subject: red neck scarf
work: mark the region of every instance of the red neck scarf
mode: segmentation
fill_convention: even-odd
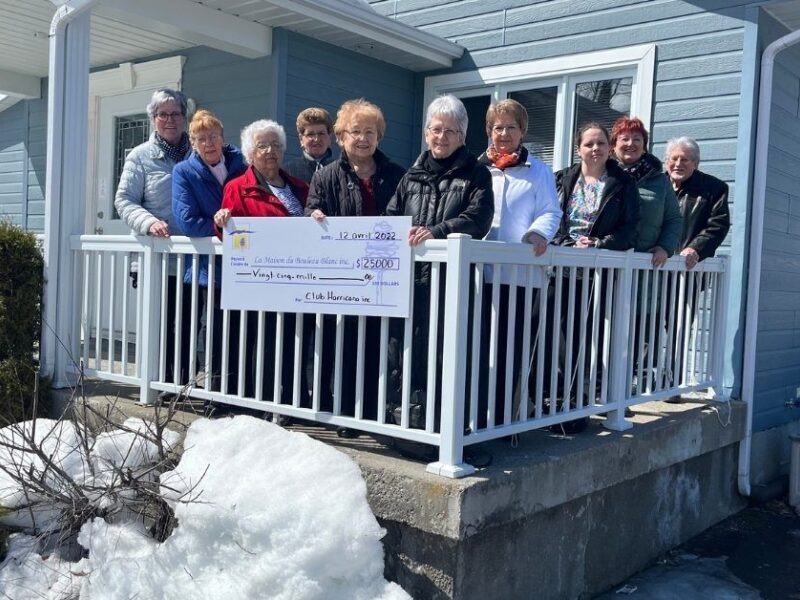
[[[494,146],[490,146],[486,152],[487,157],[490,159],[494,166],[501,170],[505,170],[506,168],[516,166],[520,161],[520,151],[518,148],[515,152],[507,154],[501,153],[496,150]]]

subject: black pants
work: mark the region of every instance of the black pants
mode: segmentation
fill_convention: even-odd
[[[322,344],[320,410],[332,412],[336,369],[341,371],[341,415],[355,416],[355,408],[358,347],[358,317],[344,316],[343,347],[341,358],[336,358],[336,316],[326,315],[323,319],[323,337]],[[375,420],[377,416],[379,363],[380,358],[380,317],[367,317],[365,325],[364,356],[364,377],[362,411],[363,418]],[[313,377],[313,357],[314,335],[309,340],[309,350],[307,362],[309,377]],[[315,327],[312,319],[311,328]]]
[[[165,342],[165,382],[174,383],[180,386],[184,386],[194,377],[194,373],[189,373],[191,318],[191,285],[182,282],[182,277],[175,275],[169,275],[167,283],[167,296]],[[176,365],[175,359],[176,327],[180,330],[181,338],[180,354]],[[181,306],[177,307],[177,292],[178,286],[182,286],[182,299]]]
[[[223,329],[224,311],[220,308],[221,300],[221,288],[213,288],[213,300],[211,342],[211,372],[206,374],[206,389],[210,391],[221,391],[222,373],[222,356],[224,344]],[[224,393],[236,394],[238,389],[239,367],[240,311],[230,311],[228,326],[228,358],[226,367],[227,375],[227,384]],[[199,319],[198,344],[198,369],[204,369],[207,351],[206,344],[206,337],[208,329],[208,315],[209,293],[208,288],[202,288],[202,294],[201,311]],[[253,370],[248,368],[249,374],[245,373],[245,388],[249,388],[252,395],[253,383]]]
[[[526,291],[523,287],[500,284],[499,289],[499,298],[496,343],[496,356],[494,422],[497,425],[505,423],[506,369],[510,362],[513,375],[512,382],[511,421],[523,419],[528,415],[518,415],[522,391],[522,378],[526,377],[528,381],[528,393],[531,398],[535,393],[537,357],[536,336],[539,320],[538,290],[533,292],[532,299],[528,361],[523,364],[524,319],[526,304]],[[485,428],[489,419],[487,413],[489,399],[492,308],[492,285],[485,283],[482,294],[479,370],[478,413],[478,428]],[[470,330],[468,338],[467,393],[467,406],[470,406],[472,367],[471,348],[474,323],[470,320]],[[513,328],[512,354],[507,353],[509,313],[508,304],[511,294],[516,295]]]
[[[275,390],[275,382],[278,371],[276,345],[278,338],[278,313],[266,312],[264,318],[262,389],[262,398],[289,405],[293,404],[295,372],[299,372],[299,406],[306,408],[310,406],[309,389],[306,366],[309,361],[309,340],[313,338],[314,316],[290,313],[284,313],[282,335],[280,339],[282,359],[280,367],[280,384],[276,397]],[[249,312],[247,325],[248,341],[253,349],[251,356],[252,370],[255,374],[257,366],[256,357],[258,322],[258,313]],[[300,360],[295,362],[295,338],[297,319],[302,319],[303,329],[300,344]]]
[[[434,430],[438,432],[441,409],[441,378],[437,379],[437,384],[433,390],[427,389],[429,347],[430,310],[432,302],[438,302],[437,346],[434,353],[437,372],[441,375],[442,369],[443,342],[445,313],[445,292],[446,268],[444,264],[439,272],[439,293],[437,298],[432,298],[430,279],[433,276],[429,264],[416,264],[415,269],[414,300],[413,307],[413,348],[411,360],[411,388],[410,393],[412,405],[420,405],[419,414],[424,418],[428,396],[433,394],[434,406]],[[390,375],[389,406],[399,405],[402,394],[403,351],[404,341],[404,321],[394,318],[390,323],[390,337],[388,359]],[[419,421],[412,418],[412,427],[420,427]]]
[[[595,270],[590,268],[587,279],[577,278],[573,294],[570,293],[569,277],[563,276],[560,296],[558,296],[555,280],[551,280],[548,292],[548,321],[553,321],[556,302],[560,304],[559,329],[559,339],[557,381],[553,382],[551,377],[552,355],[552,339],[548,333],[545,360],[545,396],[553,396],[562,400],[567,396],[574,405],[580,393],[584,394],[584,404],[599,394],[608,365],[603,362],[603,348],[606,337],[611,335],[611,328],[604,325],[607,302],[606,297],[606,288],[613,283],[613,276],[608,272],[602,272],[600,288],[595,286]],[[590,376],[592,349],[592,333],[595,322],[594,313],[594,297],[599,294],[598,331],[596,353],[596,385],[594,390],[586,389],[583,382],[590,382]],[[583,366],[583,381],[578,381],[577,376],[581,347],[584,347]],[[567,343],[570,321],[572,322],[571,351],[567,353]],[[587,288],[587,304],[582,306],[583,287]],[[574,314],[569,314],[570,297],[574,297]],[[581,322],[585,322],[584,336],[581,337]],[[553,389],[554,382],[557,389]]]
[[[646,392],[656,387],[655,377],[649,370],[651,360],[653,368],[658,368],[660,350],[666,339],[669,315],[666,311],[663,320],[661,316],[661,309],[667,299],[661,297],[662,288],[654,270],[649,277],[648,289],[644,289],[644,272],[639,273],[639,290],[634,323],[631,332],[633,339],[633,349],[631,359],[633,367],[633,374],[636,379],[636,386],[635,393],[640,394]],[[640,366],[642,371],[642,378],[638,376]],[[653,328],[653,340],[649,338]],[[654,305],[651,299],[656,296]]]
[[[277,398],[273,398],[276,366],[277,313],[264,312],[264,321],[262,371],[262,399],[292,404],[294,375],[295,369],[300,370],[300,407],[310,406],[308,399],[308,385],[304,366],[306,359],[306,340],[313,327],[313,316],[305,315],[303,341],[300,345],[304,352],[299,364],[294,364],[294,343],[296,315],[289,313],[285,315],[282,342],[281,384]],[[256,379],[258,343],[258,311],[229,311],[228,338],[227,383],[225,393],[238,394],[239,380],[243,378],[243,392],[245,397],[254,398],[256,394]],[[207,386],[210,391],[221,391],[222,353],[224,345],[223,326],[224,311],[220,307],[221,294],[219,288],[214,288],[213,323],[211,341],[211,371]],[[198,364],[201,369],[205,364],[205,339],[208,328],[207,318],[208,310],[208,290],[204,288],[198,340]],[[241,344],[241,318],[245,319],[245,330],[244,345]],[[244,350],[244,369],[240,371],[240,344]]]

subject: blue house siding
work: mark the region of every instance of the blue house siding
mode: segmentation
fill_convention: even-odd
[[[18,226],[24,226],[26,218],[27,204],[27,193],[25,187],[25,173],[27,161],[27,108],[25,102],[19,102],[10,108],[0,113],[0,219],[8,220]]]
[[[44,196],[46,141],[46,100],[39,99],[19,102],[8,109],[0,113],[0,219],[7,219],[19,226],[41,234],[44,229]]]
[[[27,188],[27,229],[39,233],[44,233],[46,173],[47,119],[47,97],[46,82],[42,83],[42,98],[27,102],[28,116],[28,143]]]
[[[226,140],[238,146],[242,128],[256,119],[269,118],[281,121],[277,108],[277,96],[282,90],[276,71],[276,54],[258,59],[247,59],[228,53],[204,47],[196,47],[176,53],[186,57],[183,70],[182,91],[195,101],[197,107],[209,109],[220,118],[224,125]]]
[[[412,142],[415,129],[421,128],[419,113],[415,113],[415,82],[413,73],[355,52],[346,50],[291,32],[285,32],[287,41],[285,92],[285,104],[282,119],[288,138],[288,155],[299,156],[299,142],[294,125],[298,112],[310,106],[319,106],[328,110],[334,119],[339,106],[348,99],[363,97],[381,107],[386,121],[386,134],[380,145],[381,149],[397,163],[408,167],[417,154]]]
[[[797,248],[797,240],[800,233],[800,192],[797,187],[797,175],[800,171],[800,48],[794,46],[779,54],[775,65],[770,130],[770,145],[768,158],[760,289],[759,323],[756,350],[755,399],[754,427],[759,430],[784,424],[797,417],[796,411],[785,408],[784,403],[795,398],[800,384],[800,253]]]

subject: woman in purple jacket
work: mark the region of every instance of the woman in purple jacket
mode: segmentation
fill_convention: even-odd
[[[174,168],[172,179],[172,209],[177,233],[192,237],[210,237],[216,235],[213,217],[221,205],[224,185],[230,180],[242,174],[247,168],[243,155],[238,148],[224,143],[222,122],[208,110],[199,110],[194,115],[189,126],[190,138],[193,150],[190,156]],[[221,262],[216,260],[214,282],[208,282],[208,257],[201,254],[198,266],[198,280],[202,297],[199,329],[197,340],[199,369],[205,364],[205,350],[209,295],[209,289],[213,289],[212,374],[206,373],[206,390],[220,391],[219,377],[221,364],[222,312],[220,308],[220,290]],[[229,369],[238,364],[238,341],[234,339],[238,327],[238,313],[232,312],[228,330],[234,334],[229,337]],[[184,275],[184,283],[191,283],[193,264],[189,259]],[[227,392],[232,393],[236,390],[236,377],[229,377]]]

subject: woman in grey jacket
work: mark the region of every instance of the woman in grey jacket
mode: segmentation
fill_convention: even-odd
[[[115,207],[123,221],[130,227],[134,234],[168,238],[174,230],[172,204],[172,172],[174,165],[188,156],[191,151],[189,139],[185,131],[187,107],[186,98],[181,92],[165,88],[155,91],[147,107],[147,112],[154,130],[148,141],[131,150],[126,159],[115,196]],[[175,331],[180,326],[182,339],[189,341],[191,286],[184,286],[183,301],[179,312],[176,306],[177,285],[184,285],[175,272],[175,262],[170,262],[169,284],[167,291],[167,322],[175,322],[175,327],[170,326],[165,333],[166,341],[166,381],[181,386],[188,382],[188,350],[182,353],[177,367],[174,361]]]

